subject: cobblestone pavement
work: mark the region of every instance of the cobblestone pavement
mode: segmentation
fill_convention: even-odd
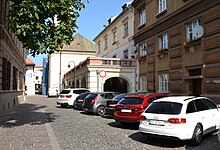
[[[156,139],[145,139],[138,131],[138,126],[133,125],[125,128],[111,118],[108,117],[104,118],[90,114],[86,114],[82,111],[74,110],[71,108],[61,108],[56,105],[56,98],[49,98],[41,96],[28,96],[26,102],[22,104],[12,114],[0,118],[1,127],[0,130],[0,150],[7,149],[33,149],[76,150],[149,150],[208,150],[206,149],[215,150],[220,150],[220,133],[205,137],[201,145],[196,147],[187,146],[187,142],[178,142]]]

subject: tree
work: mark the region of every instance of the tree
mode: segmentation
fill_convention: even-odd
[[[9,22],[12,29],[16,34],[18,38],[29,51],[29,53],[33,56],[40,54],[52,53],[61,49],[64,44],[69,44],[73,39],[73,35],[76,31],[77,26],[76,24],[76,20],[79,16],[79,11],[85,7],[84,3],[79,0],[11,0],[12,2],[10,8],[10,20]]]

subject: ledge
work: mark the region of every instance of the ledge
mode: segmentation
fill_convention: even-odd
[[[201,38],[191,41],[187,42],[183,42],[185,43],[183,44],[185,48],[189,48],[194,46],[199,45],[202,43],[202,39]]]
[[[167,9],[163,10],[165,11],[159,12],[160,13],[156,14],[156,18],[158,18],[163,15],[167,13]]]

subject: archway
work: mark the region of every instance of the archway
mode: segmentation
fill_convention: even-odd
[[[112,77],[105,81],[104,86],[104,91],[110,91],[122,93],[126,93],[128,92],[128,88],[129,84],[128,84],[127,80],[124,79],[119,77]]]

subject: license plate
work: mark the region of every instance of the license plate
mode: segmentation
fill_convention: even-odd
[[[133,112],[129,109],[121,109],[121,112]]]
[[[76,101],[83,101],[83,99],[79,99]]]
[[[84,108],[84,111],[88,111],[88,108]]]
[[[164,126],[165,124],[165,122],[164,121],[156,120],[149,120],[149,124],[151,125]]]
[[[61,98],[64,98],[64,95],[60,95]]]

